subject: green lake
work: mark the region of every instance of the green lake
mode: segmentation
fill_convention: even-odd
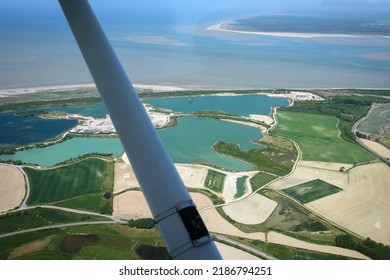
[[[1,156],[0,159],[5,160],[11,159],[14,160],[20,160],[26,163],[32,163],[44,166],[51,166],[69,159],[90,153],[113,153],[114,157],[121,154],[123,150],[119,138],[90,138],[82,137],[80,138],[75,138],[53,145],[43,148],[36,148],[19,151],[12,155]]]
[[[157,131],[175,163],[204,163],[235,171],[248,170],[253,169],[249,163],[230,157],[219,154],[212,150],[212,146],[219,140],[240,145],[242,150],[256,149],[262,146],[250,142],[260,140],[262,136],[259,130],[255,128],[238,124],[213,119],[189,117],[179,117],[177,126]],[[287,99],[273,98],[261,95],[236,95],[234,96],[213,96],[195,97],[192,103],[188,103],[188,98],[168,98],[156,99],[147,101],[155,106],[169,108],[173,110],[190,113],[194,111],[211,109],[222,110],[229,113],[240,114],[245,116],[251,114],[268,114],[272,106],[284,106],[288,104]],[[0,156],[0,160],[20,160],[27,163],[33,163],[44,166],[51,166],[69,159],[90,153],[112,153],[116,157],[124,151],[118,138],[74,138],[58,144],[44,148],[36,148],[17,152],[13,155]],[[103,104],[97,105],[61,108],[65,111],[88,115],[99,115],[105,113]]]
[[[221,155],[213,151],[211,146],[219,140],[237,144],[244,150],[262,147],[249,141],[254,140],[258,140],[262,137],[259,130],[251,127],[210,119],[188,117],[184,117],[179,119],[178,125],[168,129],[159,130],[158,132],[174,162],[179,163],[206,163],[218,166],[227,169],[235,171],[252,169],[251,164],[227,156]],[[112,152],[114,156],[118,156],[124,151],[118,138],[82,138],[75,138],[44,148],[36,148],[20,151],[13,155],[1,156],[0,159],[5,160],[9,159],[18,160],[28,163],[33,163],[45,166],[51,166],[71,158],[75,158],[81,155],[95,152],[104,153]]]
[[[246,170],[252,170],[252,165],[237,159],[219,154],[212,150],[212,146],[219,140],[231,143],[239,144],[242,150],[257,149],[262,146],[250,142],[260,140],[262,136],[259,130],[255,128],[238,124],[211,119],[203,118],[185,117],[180,118],[177,126],[159,131],[160,136],[165,144],[174,162],[185,163],[207,163],[235,171]]]

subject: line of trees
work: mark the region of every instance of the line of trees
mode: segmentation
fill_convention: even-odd
[[[150,229],[154,227],[155,226],[155,222],[154,219],[148,218],[143,218],[139,219],[132,219],[128,221],[128,226],[131,227],[135,228]]]
[[[380,260],[390,260],[390,246],[379,243],[369,238],[362,241],[355,240],[352,236],[348,235],[338,235],[335,240],[337,246],[349,249],[355,250],[373,259]]]

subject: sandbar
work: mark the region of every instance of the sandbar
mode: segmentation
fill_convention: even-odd
[[[230,23],[228,22],[217,23],[206,28],[206,30],[211,31],[216,31],[229,32],[243,34],[259,35],[266,36],[283,37],[300,38],[304,39],[321,38],[379,38],[390,38],[390,36],[382,35],[377,35],[355,34],[337,34],[315,33],[307,33],[285,32],[273,32],[251,31],[247,31],[230,29],[225,26]]]

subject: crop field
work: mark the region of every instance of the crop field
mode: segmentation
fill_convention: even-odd
[[[22,173],[15,167],[4,165],[0,165],[0,213],[10,210],[15,208],[21,204],[26,192],[25,183],[24,177]]]
[[[294,173],[290,176],[286,177],[271,184],[271,188],[283,191],[284,189],[318,179],[343,189],[343,191],[334,194],[308,203],[304,206],[339,225],[364,237],[369,237],[374,240],[386,244],[390,244],[390,221],[387,214],[390,213],[390,205],[388,202],[390,198],[390,190],[389,186],[390,176],[390,168],[385,164],[381,162],[376,162],[355,167],[345,172],[340,172],[339,168],[343,166],[351,168],[343,164],[318,163],[314,166],[312,162],[303,162],[299,163]]]
[[[265,185],[274,180],[278,177],[276,176],[268,173],[262,172],[260,172],[250,179],[250,183],[252,188],[253,193],[254,192]]]
[[[0,244],[0,259],[40,259],[47,260],[52,259],[56,260],[61,259],[79,259],[91,260],[96,259],[109,260],[158,259],[166,259],[166,252],[162,241],[156,228],[150,230],[130,228],[125,225],[98,225],[94,226],[82,226],[51,230],[41,231],[17,235],[18,236],[2,238]]]
[[[222,173],[213,170],[209,170],[205,181],[205,187],[214,191],[218,193],[222,193],[223,191],[224,184],[226,177],[226,175]]]
[[[57,203],[57,205],[80,209],[84,209],[96,211],[97,209],[106,214],[111,212],[110,207],[112,199],[111,195],[108,199],[102,198],[104,194],[108,193],[112,194],[113,182],[113,163],[94,158],[90,158],[70,165],[53,169],[44,170],[40,170],[29,168],[24,168],[28,175],[31,187],[31,192],[28,201],[28,205],[47,203]],[[97,201],[100,204],[96,205]]]
[[[342,189],[337,187],[322,180],[317,179],[315,180],[298,185],[285,189],[282,191],[288,194],[302,203],[308,203],[315,200],[325,197],[338,192],[342,191]]]
[[[86,215],[83,214],[71,213],[56,209],[52,209],[37,207],[37,208],[25,210],[7,214],[0,217],[0,233],[4,233],[33,228],[44,226],[59,224],[73,223],[78,222],[107,221],[108,219],[102,217]]]
[[[375,159],[375,157],[356,144],[350,143],[343,140],[339,137],[340,132],[337,126],[339,121],[337,118],[324,115],[293,112],[278,112],[277,116],[278,124],[272,132],[273,135],[280,136],[293,140],[297,142],[302,151],[302,160],[329,162],[350,163],[358,163],[367,162]]]
[[[240,223],[250,225],[259,224],[265,222],[273,212],[277,206],[276,202],[266,197],[259,194],[254,194],[248,199],[243,200],[236,203],[229,204],[223,207],[223,211],[232,219]]]
[[[371,164],[360,166],[352,169],[345,177],[344,182],[340,181],[337,185],[345,190],[334,195],[308,203],[306,206],[330,220],[354,232],[364,237],[369,237],[374,240],[390,246],[390,222],[388,215],[390,212],[390,203],[389,205],[390,193],[389,185],[390,177],[390,168],[385,164],[381,162]]]

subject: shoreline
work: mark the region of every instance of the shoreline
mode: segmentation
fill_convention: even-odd
[[[72,90],[77,89],[92,88],[96,88],[95,83],[87,83],[83,84],[79,84],[59,85],[41,86],[21,87],[8,88],[0,89],[0,97],[8,97],[17,95],[32,94],[42,92],[51,91]],[[133,84],[134,88],[143,89],[148,89],[152,90],[156,92],[167,91],[183,91],[187,89],[183,86],[177,85],[163,85],[141,84]]]
[[[213,85],[182,85],[173,83],[170,85],[148,84],[138,84],[133,84],[134,88],[139,89],[147,89],[152,90],[157,93],[159,92],[180,91],[196,91],[219,90],[223,91],[224,90],[228,91],[239,90],[267,90],[272,91],[273,89],[265,87],[264,88],[260,87],[247,87],[243,86],[239,87],[231,87],[225,88],[221,86]],[[8,88],[0,89],[0,99],[14,96],[21,95],[33,94],[42,92],[51,91],[71,90],[87,88],[96,88],[95,84],[88,83],[84,84],[79,84],[42,86],[20,87]],[[390,88],[383,88],[346,87],[284,87],[285,90],[295,91],[302,90],[349,90],[353,89],[360,90],[390,90]],[[221,93],[217,93],[216,95],[226,95]],[[228,95],[234,93],[225,93]]]
[[[282,37],[299,38],[303,39],[324,38],[379,38],[390,39],[390,35],[380,35],[358,34],[341,34],[311,33],[287,32],[272,32],[254,31],[236,30],[227,28],[223,25],[229,24],[231,21],[226,21],[220,23],[209,26],[205,29],[208,31],[212,31],[227,32],[243,34],[256,35],[269,36],[278,37]]]

